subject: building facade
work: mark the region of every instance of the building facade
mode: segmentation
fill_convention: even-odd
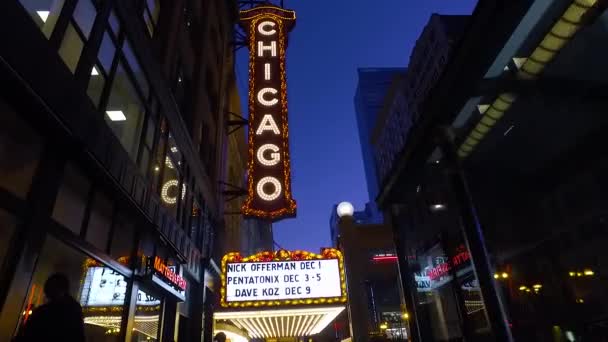
[[[602,95],[608,72],[604,62],[608,53],[599,43],[606,37],[606,3],[599,1],[495,1],[479,4],[468,23],[463,36],[454,46],[443,72],[419,109],[418,124],[410,130],[408,138],[383,181],[378,201],[397,228],[397,249],[414,341],[473,340],[520,341],[570,341],[601,340],[606,337],[607,297],[603,290],[606,274],[604,246],[607,238],[604,171],[606,163],[602,132],[608,123],[603,114],[608,104]]]
[[[0,96],[1,125],[0,180],[1,243],[0,254],[0,340],[10,340],[44,299],[42,288],[47,277],[54,272],[66,273],[71,282],[71,294],[83,307],[87,339],[99,341],[130,341],[153,340],[168,341],[211,340],[218,270],[214,258],[224,224],[223,198],[217,181],[224,178],[226,152],[225,115],[233,63],[230,44],[237,5],[231,1],[120,1],[70,0],[63,1],[11,0],[0,3],[0,78],[5,86]]]
[[[351,338],[356,341],[369,341],[376,337],[384,337],[398,341],[405,341],[407,337],[406,322],[400,295],[399,274],[394,246],[392,230],[388,225],[357,223],[354,216],[343,216],[338,219],[339,236],[338,241],[339,248],[343,252],[346,274],[348,298],[348,314]],[[344,325],[345,321],[337,320],[337,326]],[[344,331],[339,331],[344,338]]]
[[[380,110],[384,102],[385,96],[396,74],[401,73],[405,70],[401,68],[358,68],[358,82],[354,98],[354,103],[361,149],[372,217],[379,224],[382,220],[382,214],[378,211],[375,203],[375,199],[378,193],[378,182],[377,171],[371,140],[372,133]]]

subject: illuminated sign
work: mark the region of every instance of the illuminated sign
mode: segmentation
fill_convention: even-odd
[[[275,220],[296,215],[296,204],[291,193],[291,176],[289,150],[285,58],[287,42],[287,34],[295,24],[295,12],[272,6],[261,6],[248,10],[241,11],[241,25],[248,34],[250,54],[249,59],[249,111],[248,196],[242,208],[243,215],[248,216]]]
[[[186,280],[179,275],[175,273],[175,268],[166,265],[159,257],[155,257],[153,266],[155,270],[167,280],[182,290],[186,290]]]
[[[431,280],[437,280],[451,271],[453,267],[456,267],[470,260],[470,255],[464,246],[460,246],[457,254],[453,256],[451,261],[443,262],[432,268],[428,271],[428,275]]]
[[[80,303],[84,307],[109,306],[121,306],[125,303],[125,299],[127,284],[127,279],[122,275],[107,267],[89,267],[82,285]],[[160,300],[141,291],[138,291],[138,296],[136,304],[139,306],[153,306],[160,305]]]
[[[222,259],[221,288],[221,305],[225,307],[248,307],[308,304],[342,303],[346,301],[346,289],[342,252],[334,249],[324,249],[321,255],[302,251],[290,251],[264,252],[243,259],[239,253],[229,253]]]

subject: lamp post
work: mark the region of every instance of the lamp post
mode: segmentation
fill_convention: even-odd
[[[339,218],[339,223],[338,221],[339,229],[339,236],[346,229],[352,228],[353,220],[354,209],[353,205],[349,202],[342,202],[337,205],[336,211]],[[350,301],[350,297],[347,302],[347,311],[349,328],[351,339],[354,339],[351,308]],[[347,293],[349,287],[348,280],[348,276],[346,281],[347,289]],[[344,254],[345,264],[347,256]],[[348,272],[348,270],[345,271]]]

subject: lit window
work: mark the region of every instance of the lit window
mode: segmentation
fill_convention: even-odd
[[[123,67],[119,65],[116,71],[104,117],[107,123],[110,127],[123,146],[134,160],[136,159],[142,129],[143,115],[143,106],[141,100],[136,91],[131,79],[125,72]]]
[[[79,0],[75,8],[73,16],[74,20],[83,33],[85,39],[88,39],[97,13],[95,6],[91,2],[90,0]]]

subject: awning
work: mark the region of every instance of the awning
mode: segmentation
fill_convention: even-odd
[[[291,309],[281,309],[250,311],[232,311],[216,312],[214,316],[216,321],[229,320],[239,328],[247,331],[252,338],[275,338],[288,337],[311,336],[319,333],[329,325],[345,308],[344,306],[334,306],[330,307],[323,307]]]

